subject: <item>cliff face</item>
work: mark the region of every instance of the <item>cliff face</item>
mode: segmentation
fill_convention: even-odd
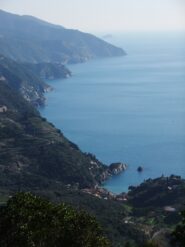
[[[121,56],[126,54],[123,50],[112,45],[92,35],[75,30],[67,29],[57,25],[53,25],[33,17],[15,15],[0,10],[0,53],[10,58],[18,61],[35,63],[46,62],[55,63],[53,62],[62,63],[75,63],[84,62],[91,59],[101,57]]]
[[[126,166],[128,165],[120,162],[116,162],[118,163],[113,163],[109,166],[109,170],[112,175],[117,175],[122,172],[126,170],[128,166]]]

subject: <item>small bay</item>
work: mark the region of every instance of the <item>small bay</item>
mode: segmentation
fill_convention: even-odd
[[[140,183],[145,179],[174,174],[185,177],[185,44],[185,33],[174,33],[116,33],[108,41],[125,49],[128,56],[121,57],[117,57],[95,60],[82,64],[70,65],[69,67],[72,72],[73,76],[65,80],[56,80],[48,82],[55,89],[46,95],[47,99],[47,104],[45,108],[41,109],[41,114],[54,124],[72,141],[76,143],[83,152],[90,152],[96,155],[98,159],[107,164],[120,161],[128,164],[128,170],[121,174],[112,178],[106,182],[105,187],[114,192],[118,193],[127,190],[129,185],[136,185]],[[138,165],[143,167],[143,172],[138,174],[137,170]]]

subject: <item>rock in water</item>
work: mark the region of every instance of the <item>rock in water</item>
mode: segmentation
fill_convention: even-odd
[[[143,171],[143,167],[141,166],[140,165],[137,169],[138,172],[142,172]]]
[[[127,168],[128,167],[127,164],[121,163],[122,162],[118,162],[116,163],[112,163],[109,167],[110,172],[112,175],[116,175],[122,172],[123,170],[124,172]]]

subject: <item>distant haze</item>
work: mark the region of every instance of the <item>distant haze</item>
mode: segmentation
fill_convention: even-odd
[[[185,30],[185,0],[25,0],[0,0],[0,8],[10,12],[23,15],[23,14],[35,16],[53,23],[60,24],[68,28],[79,29],[91,32],[101,31],[105,32],[122,31],[168,31],[172,30],[174,31]]]

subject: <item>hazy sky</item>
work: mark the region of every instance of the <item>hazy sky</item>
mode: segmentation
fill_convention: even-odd
[[[71,28],[80,29],[84,31],[102,31],[109,32],[114,31],[135,30],[139,31],[150,30],[185,30],[185,0],[0,0],[0,8],[15,13],[33,15],[53,23],[60,24],[66,27]]]

